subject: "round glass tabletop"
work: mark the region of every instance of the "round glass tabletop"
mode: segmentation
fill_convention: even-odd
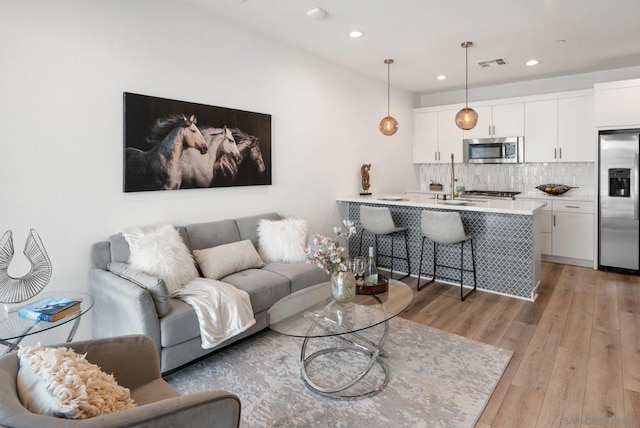
[[[63,325],[75,320],[80,317],[91,309],[94,303],[93,297],[87,293],[66,291],[68,292],[60,292],[40,293],[31,299],[20,304],[11,312],[7,314],[4,319],[0,313],[0,342],[4,342],[43,332]],[[54,322],[37,321],[19,316],[17,312],[19,308],[42,298],[50,296],[64,298],[73,299],[81,301],[81,305],[80,310]]]
[[[393,318],[409,306],[413,298],[413,292],[410,287],[400,281],[390,280],[388,292],[375,295],[357,295],[351,303],[336,303],[331,296],[330,282],[323,283],[295,292],[275,303],[268,311],[268,322],[271,329],[282,334],[299,337],[322,337],[346,334],[355,332],[370,328]],[[310,329],[311,323],[322,328]]]

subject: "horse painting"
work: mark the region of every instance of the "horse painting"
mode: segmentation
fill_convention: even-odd
[[[246,157],[255,165],[259,173],[264,173],[266,168],[260,147],[258,138],[252,135],[247,134],[235,127],[232,132],[240,153],[239,164],[240,166]]]
[[[144,151],[128,146],[125,151],[125,191],[166,190],[180,189],[183,175],[180,161],[185,148],[193,148],[199,151],[201,157],[208,152],[208,146],[203,135],[196,125],[197,119],[193,114],[188,118],[183,115],[171,115],[158,119],[152,128],[151,133],[147,138],[147,142],[154,145],[150,150]]]
[[[195,149],[186,149],[181,160],[181,165],[183,177],[182,184],[182,188],[203,187],[211,187],[213,183],[215,175],[232,175],[236,173],[240,157],[240,153],[230,130],[226,126],[222,128],[205,127],[201,128],[203,134],[208,146],[208,156],[200,156]]]

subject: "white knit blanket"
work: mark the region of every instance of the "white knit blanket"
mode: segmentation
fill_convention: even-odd
[[[214,347],[228,339],[246,330],[256,323],[248,293],[229,284],[216,280],[204,278],[198,278],[189,282],[185,286],[174,291],[171,296],[182,300],[192,306],[197,315],[201,332],[202,348],[206,349]]]

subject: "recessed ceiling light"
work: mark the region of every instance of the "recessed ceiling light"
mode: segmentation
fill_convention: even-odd
[[[310,9],[306,11],[306,13],[308,17],[318,19],[323,18],[327,16],[327,11],[319,7],[315,7]]]
[[[447,78],[447,76],[445,75],[439,75],[435,78],[438,80],[446,80]]]
[[[348,35],[352,38],[359,38],[363,36],[364,36],[365,33],[363,31],[357,30],[352,30],[354,31],[350,31]]]
[[[527,67],[528,66],[534,66],[539,64],[540,62],[539,60],[533,59],[526,62]]]

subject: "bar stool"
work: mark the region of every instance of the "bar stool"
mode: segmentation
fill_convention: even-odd
[[[477,281],[476,274],[476,267],[473,240],[473,235],[467,235],[463,226],[459,212],[442,212],[423,210],[421,216],[421,227],[423,235],[417,289],[419,291],[426,286],[436,280],[437,270],[437,266],[453,269],[458,269],[458,267],[437,264],[437,253],[438,245],[447,244],[460,244],[460,294],[462,302],[472,292],[476,290]],[[425,239],[430,239],[433,243],[434,253],[433,266],[434,264],[432,280],[420,286],[424,249]],[[473,289],[466,294],[463,294],[463,278],[464,272],[473,272],[474,284]],[[464,269],[464,244],[469,241],[471,248],[473,270]]]
[[[393,274],[393,263],[395,259],[403,260],[407,261],[408,273],[400,279],[408,277],[411,272],[409,250],[407,238],[407,227],[398,227],[393,221],[389,207],[373,207],[362,205],[360,207],[360,223],[363,228],[360,241],[359,252],[358,254],[362,254],[362,244],[365,231],[374,235],[375,239],[376,266],[378,263],[378,256],[391,259],[390,276]],[[390,236],[391,240],[391,254],[379,254],[377,250],[379,236]],[[406,257],[402,257],[394,255],[394,238],[403,234],[405,243],[405,253]]]

